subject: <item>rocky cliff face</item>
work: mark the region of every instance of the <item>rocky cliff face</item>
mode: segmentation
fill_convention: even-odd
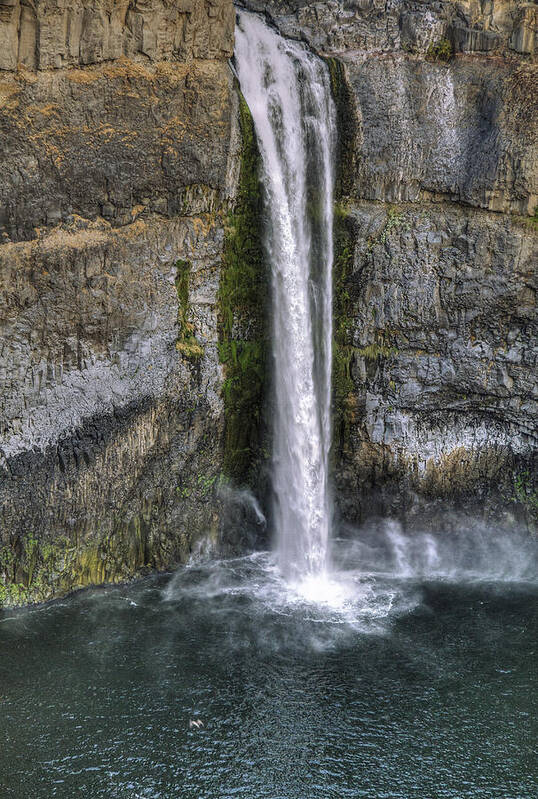
[[[201,532],[216,538],[219,520],[210,496],[222,467],[223,373],[218,354],[218,293],[227,214],[236,192],[240,157],[237,99],[228,62],[233,50],[234,10],[229,0],[68,3],[46,0],[34,3],[0,0],[0,377],[0,508],[0,600],[42,599],[90,582],[125,579],[147,566],[163,567],[186,558]]]
[[[259,241],[260,198],[255,176],[255,146],[244,108],[241,113],[228,62],[233,50],[234,11],[230,0],[146,0],[126,1],[0,0],[0,602],[43,599],[92,582],[125,579],[148,567],[162,568],[186,558],[201,536],[219,539],[219,504],[213,491],[223,468],[247,474],[263,385],[263,320],[254,320],[264,292]],[[442,500],[497,515],[510,507],[530,524],[538,506],[535,480],[537,389],[536,284],[537,128],[535,47],[536,5],[518,1],[467,2],[248,0],[248,7],[267,14],[284,34],[302,39],[329,60],[340,123],[335,279],[335,493],[342,516],[353,521],[388,513],[409,521]]]
[[[530,524],[537,511],[536,460],[538,402],[536,300],[538,173],[538,145],[535,45],[537,5],[517,1],[478,3],[334,0],[316,3],[248,1],[249,7],[266,13],[284,34],[305,40],[329,60],[339,109],[341,141],[335,277],[335,456],[337,500],[345,518],[358,521],[372,514],[395,515],[408,521],[442,499],[486,513],[498,521],[508,508]]]

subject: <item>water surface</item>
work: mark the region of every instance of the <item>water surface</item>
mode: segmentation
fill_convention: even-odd
[[[427,558],[416,568],[396,563],[406,548],[401,541],[380,559],[385,572],[358,571],[354,556],[367,561],[368,542],[337,542],[347,572],[336,584],[294,590],[282,582],[268,553],[192,566],[129,586],[92,589],[48,606],[0,615],[0,781],[2,797],[92,797],[122,798],[229,797],[300,799],[339,797],[533,799],[538,795],[536,700],[538,585],[528,578],[535,564],[523,557],[517,577],[443,572],[437,552],[437,573],[427,575]],[[188,722],[200,719],[204,727],[194,728]]]

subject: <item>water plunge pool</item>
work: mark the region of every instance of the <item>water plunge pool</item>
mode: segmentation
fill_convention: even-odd
[[[455,576],[355,572],[352,558],[358,542],[344,542],[349,569],[340,580],[341,589],[319,603],[282,582],[271,555],[264,553],[183,568],[171,575],[155,576],[129,586],[95,588],[38,608],[0,614],[0,721],[0,781],[2,797],[148,799],[247,797],[251,799],[322,799],[344,797],[532,799],[538,794],[538,768],[534,752],[536,735],[538,585],[534,582]]]

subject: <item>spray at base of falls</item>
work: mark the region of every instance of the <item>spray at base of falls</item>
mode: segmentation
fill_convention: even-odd
[[[275,499],[273,513],[279,563],[284,575],[293,578],[322,576],[326,570],[331,511],[328,471],[331,430],[332,292],[333,232],[333,169],[336,132],[336,114],[331,95],[328,70],[323,61],[297,43],[286,40],[254,14],[239,11],[236,33],[235,61],[241,89],[252,114],[262,159],[264,191],[268,218],[266,245],[272,280],[274,384],[275,406],[272,482]]]

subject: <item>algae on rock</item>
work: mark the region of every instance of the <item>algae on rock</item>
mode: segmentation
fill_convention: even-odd
[[[200,358],[204,353],[204,347],[199,343],[194,334],[194,326],[191,320],[191,310],[189,300],[189,279],[191,268],[191,262],[181,259],[176,262],[177,272],[175,283],[178,299],[178,317],[179,333],[176,345],[177,350],[186,357],[194,360]]]
[[[336,159],[335,190],[335,198],[339,201],[353,194],[354,182],[358,167],[358,151],[357,142],[360,130],[360,125],[353,96],[353,91],[347,78],[344,64],[337,57],[330,57],[325,59],[329,70],[331,91],[336,110],[338,135]]]
[[[225,408],[224,472],[239,484],[248,482],[256,459],[260,457],[261,447],[262,410],[265,395],[267,366],[267,327],[268,281],[262,237],[262,218],[263,206],[262,189],[259,177],[260,159],[252,118],[244,98],[239,94],[239,110],[242,139],[241,161],[238,194],[235,206],[228,216],[219,293],[219,355],[226,372],[223,392]]]

